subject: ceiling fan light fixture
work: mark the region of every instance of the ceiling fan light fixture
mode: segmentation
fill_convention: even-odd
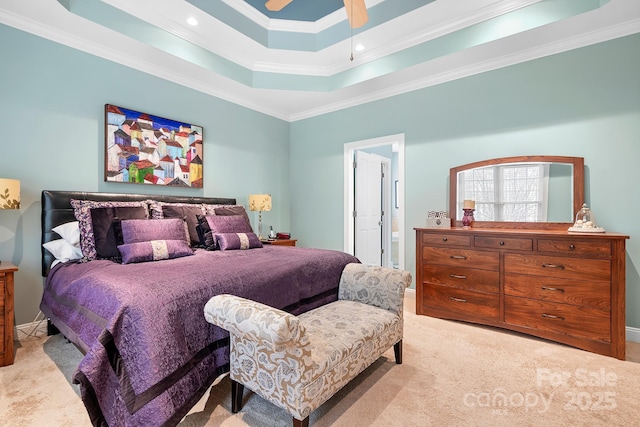
[[[368,21],[368,15],[365,0],[343,0],[349,23],[351,28],[358,28],[364,26]]]
[[[268,0],[265,4],[266,9],[270,11],[279,11],[289,4],[293,0]]]

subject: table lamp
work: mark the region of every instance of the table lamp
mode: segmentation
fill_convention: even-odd
[[[0,178],[0,209],[20,209],[20,181],[13,179]]]
[[[0,178],[0,209],[20,209],[20,181],[15,179]]]
[[[258,211],[259,213],[258,235],[259,239],[263,239],[262,232],[262,219],[261,215],[263,211],[270,211],[272,203],[271,196],[270,194],[253,194],[249,196],[249,207],[250,211]]]

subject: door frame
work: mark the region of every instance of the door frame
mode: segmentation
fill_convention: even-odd
[[[356,150],[386,145],[398,144],[398,189],[397,193],[398,203],[398,264],[399,269],[405,269],[405,205],[404,201],[405,153],[405,135],[403,133],[370,139],[344,143],[344,251],[354,255],[354,229],[355,231],[353,213],[355,207],[354,196],[354,188],[353,165],[354,153]]]

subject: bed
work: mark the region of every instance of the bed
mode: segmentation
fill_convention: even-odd
[[[45,281],[41,309],[51,324],[51,330],[58,330],[85,354],[73,376],[73,382],[79,385],[83,402],[94,425],[125,426],[168,426],[178,424],[218,377],[228,371],[228,333],[205,321],[203,310],[205,304],[214,294],[229,293],[251,299],[297,314],[336,300],[340,274],[347,263],[359,261],[354,257],[339,251],[270,245],[246,250],[219,250],[193,249],[190,255],[158,261],[122,263],[125,259],[84,259],[58,263],[52,267],[55,258],[48,250],[42,249],[42,268]],[[72,201],[83,201],[136,203],[151,200],[169,205],[225,206],[236,207],[235,199],[56,191],[42,191],[42,244],[61,240],[53,228],[76,221]]]

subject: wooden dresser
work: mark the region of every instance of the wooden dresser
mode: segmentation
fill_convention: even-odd
[[[14,272],[18,270],[16,266],[3,260],[0,264],[0,366],[5,366],[13,364],[14,360],[14,335],[13,331],[14,327]]]
[[[533,335],[604,355],[625,360],[625,241],[629,236],[613,233],[569,233],[565,231],[464,228],[446,229],[416,228],[416,310],[418,314],[495,326]]]

